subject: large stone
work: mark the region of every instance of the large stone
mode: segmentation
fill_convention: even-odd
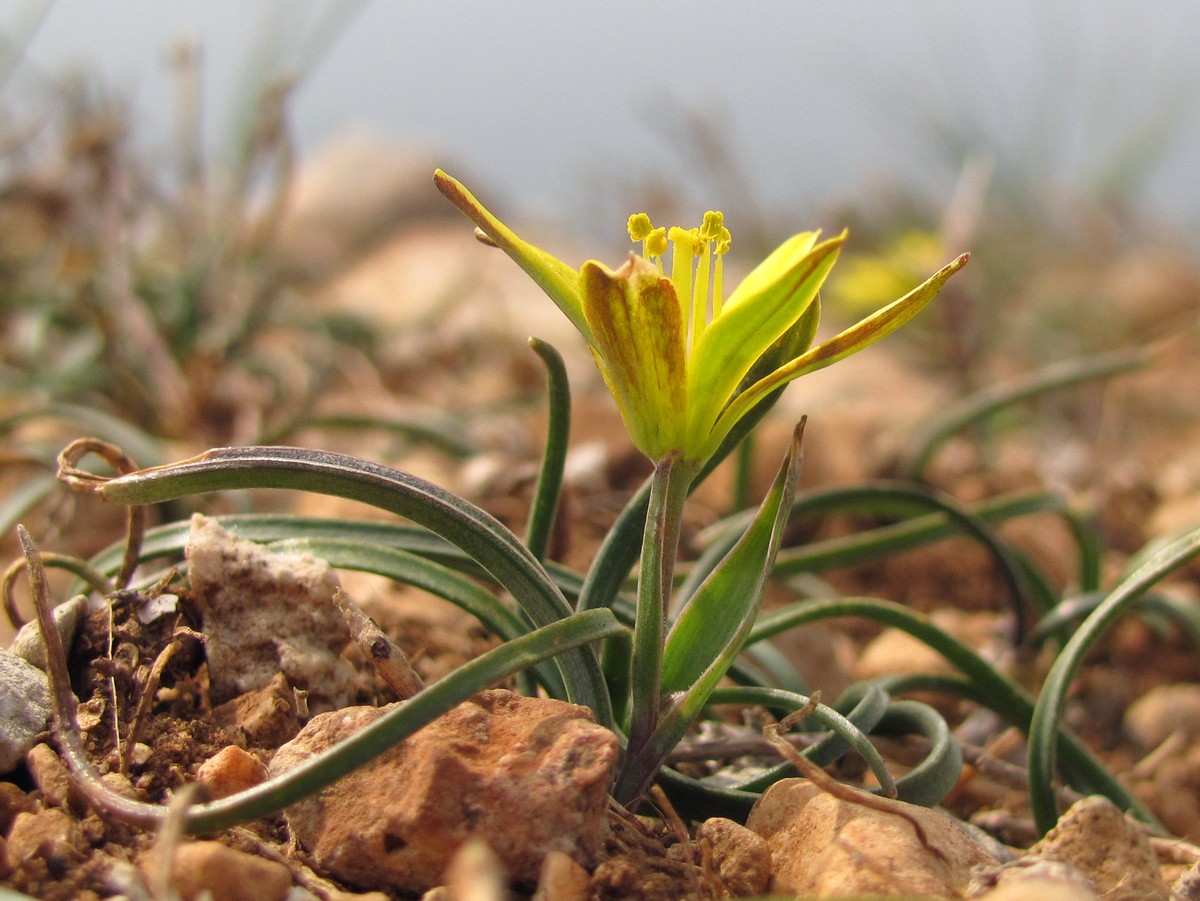
[[[48,678],[44,672],[24,659],[4,650],[0,650],[0,723],[4,724],[0,732],[0,775],[11,772],[21,763],[34,744],[36,738],[45,728],[51,711]]]
[[[995,865],[996,861],[949,817],[929,809],[893,801],[888,812],[832,796],[805,779],[785,779],[772,786],[755,806],[745,825],[768,841],[772,862],[771,892],[825,898],[860,895],[917,896],[924,898],[960,898],[969,884],[971,868],[985,864]],[[919,823],[924,836],[919,835],[913,823]]]
[[[1154,850],[1143,829],[1121,812],[1112,801],[1100,795],[1077,800],[1062,816],[1054,828],[1029,850],[1026,859],[1044,859],[1069,863],[1090,880],[1098,893],[1108,901],[1151,901],[1170,898],[1169,890],[1162,880]]]
[[[186,553],[189,563],[189,578],[202,616],[212,696],[216,704],[268,685],[279,671],[291,685],[308,691],[310,710],[319,711],[346,706],[354,701],[354,670],[340,654],[350,638],[347,627],[331,600],[340,583],[328,564],[307,554],[275,554],[252,542],[232,536],[214,520],[196,514],[192,520]]]
[[[469,838],[478,838],[495,852],[513,879],[535,883],[544,857],[551,851],[561,851],[586,866],[592,862],[607,833],[607,792],[619,749],[615,735],[594,723],[589,710],[559,701],[522,697],[503,690],[489,690],[454,708],[376,759],[287,811],[290,828],[322,869],[355,886],[418,893],[441,883],[451,855]],[[269,767],[273,777],[296,766],[371,723],[397,705],[381,708],[351,708],[314,717],[294,740],[278,750]]]

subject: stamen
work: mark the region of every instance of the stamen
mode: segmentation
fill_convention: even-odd
[[[674,285],[677,296],[681,302],[691,303],[692,343],[702,329],[705,312],[702,306],[698,309],[693,297],[693,269],[699,242],[698,230],[686,230],[679,227],[672,227],[668,232],[668,238],[673,245],[671,281]]]
[[[654,229],[643,241],[644,256],[655,263],[661,275],[663,268],[661,258],[668,248],[665,228],[660,227]]]
[[[728,229],[722,226],[720,230],[720,234],[716,240],[714,269],[713,276],[713,317],[715,318],[720,315],[723,302],[723,258],[730,248],[731,244],[731,234]]]

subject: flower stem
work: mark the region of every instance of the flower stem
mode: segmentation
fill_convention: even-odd
[[[672,453],[659,462],[653,474],[641,555],[631,671],[632,707],[627,760],[636,758],[639,750],[652,736],[657,725],[661,696],[661,680],[666,614],[679,542],[683,507],[695,470]]]

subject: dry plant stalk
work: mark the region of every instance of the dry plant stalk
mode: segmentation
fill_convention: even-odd
[[[818,765],[802,755],[784,738],[783,733],[812,713],[818,706],[820,698],[819,692],[815,692],[806,705],[795,711],[776,724],[770,724],[764,727],[764,735],[781,756],[791,764],[806,778],[826,793],[842,801],[900,817],[911,824],[921,844],[940,859],[947,860],[945,854],[931,842],[923,825],[906,807],[903,802],[890,798],[885,798],[840,782],[828,774]]]

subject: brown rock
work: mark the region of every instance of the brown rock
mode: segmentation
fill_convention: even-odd
[[[903,630],[890,628],[882,632],[866,646],[858,657],[854,667],[855,676],[861,680],[899,674],[922,673],[957,673],[956,668],[939,653],[926,644]],[[947,608],[932,611],[930,617],[935,625],[972,647],[985,648],[997,646],[1004,629],[1002,619],[993,613],[976,613]]]
[[[771,852],[765,839],[753,831],[731,820],[723,818],[711,818],[697,826],[696,837],[698,842],[709,844],[718,875],[728,890],[736,897],[759,895],[765,891],[769,883],[771,874]]]
[[[28,861],[43,860],[51,874],[61,874],[82,861],[85,842],[75,821],[63,811],[53,808],[46,808],[34,813],[18,813],[7,838],[6,856],[11,869],[18,869]]]
[[[1030,849],[1026,857],[1068,862],[1090,879],[1097,892],[1108,901],[1167,899],[1170,893],[1161,878],[1156,856],[1148,838],[1139,826],[1126,816],[1109,800],[1101,796],[1092,796],[1076,802],[1059,820],[1056,826]]]
[[[587,866],[607,834],[607,792],[618,753],[616,736],[592,722],[590,710],[554,700],[525,698],[503,690],[490,690],[457,707],[379,757],[287,811],[291,830],[323,869],[358,887],[420,892],[440,883],[451,854],[471,836],[485,841],[516,880],[533,883],[548,851],[559,850]],[[386,714],[388,708],[353,708],[314,717],[295,740],[278,750],[269,767],[272,775],[285,772]]]
[[[70,791],[70,777],[66,767],[62,762],[54,749],[43,743],[32,747],[26,757],[26,766],[41,794],[42,799],[49,806],[67,808]]]
[[[267,767],[258,757],[238,747],[230,745],[226,747],[200,765],[196,775],[197,781],[206,788],[210,798],[215,799],[224,798],[265,782],[268,777]]]
[[[183,844],[176,849],[172,859],[171,886],[183,901],[194,901],[205,896],[224,901],[284,901],[292,887],[291,874],[285,865],[243,852],[214,841],[196,841]],[[139,863],[149,882],[154,883],[156,859],[152,853],[140,858]]]
[[[7,834],[17,814],[34,812],[37,807],[36,801],[14,784],[6,781],[0,781],[0,835]]]
[[[306,554],[273,554],[255,543],[232,536],[214,520],[196,514],[192,520],[186,553],[189,563],[189,578],[202,615],[213,700],[218,703],[269,684],[280,671],[292,685],[308,690],[310,709],[327,710],[353,703],[353,667],[339,655],[349,640],[347,627],[331,600],[339,582],[328,564]]]
[[[996,863],[958,824],[940,812],[892,801],[895,811],[883,811],[835,798],[804,779],[787,779],[773,785],[753,808],[746,826],[767,840],[772,860],[771,891],[825,898],[862,894],[907,895],[934,898],[959,898],[967,888],[971,867]],[[926,836],[923,842],[909,817],[918,822]]]
[[[998,867],[980,867],[974,871],[969,896],[973,901],[1024,901],[1031,898],[1040,901],[1098,901],[1099,897],[1089,879],[1068,863],[1038,858],[1021,858]]]
[[[1152,750],[1177,731],[1188,744],[1200,736],[1200,684],[1182,683],[1156,686],[1132,703],[1125,712],[1124,723],[1125,731],[1147,751]]]
[[[276,673],[266,686],[242,694],[213,709],[213,717],[216,722],[240,735],[249,746],[274,749],[295,737],[300,727],[296,693],[282,673]]]

